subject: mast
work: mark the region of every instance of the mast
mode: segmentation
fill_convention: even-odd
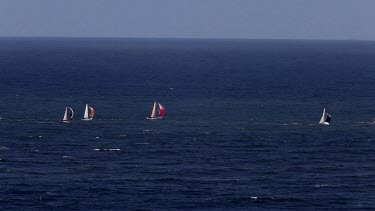
[[[156,107],[157,105],[155,100],[153,107],[152,114],[151,113],[151,118],[156,118],[157,117],[156,114]]]

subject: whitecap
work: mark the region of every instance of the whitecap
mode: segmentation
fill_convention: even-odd
[[[322,184],[316,184],[313,186],[317,188],[324,187],[335,187],[339,185]]]
[[[367,124],[371,125],[375,124],[375,122],[355,122],[358,124]]]
[[[118,148],[107,148],[109,149],[105,148],[101,149],[97,148],[92,150],[97,151],[118,151],[122,150]]]
[[[122,149],[115,148],[113,149],[106,149],[104,150],[113,151],[120,151]]]

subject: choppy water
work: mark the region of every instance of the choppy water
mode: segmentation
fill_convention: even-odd
[[[221,40],[156,39],[0,38],[0,207],[4,210],[94,210],[163,209],[241,210],[256,209],[375,209],[375,169],[374,165],[375,139],[375,125],[371,123],[375,115],[375,42],[321,41]],[[149,121],[145,119],[150,113],[155,99],[167,108],[166,118],[159,121]],[[72,125],[62,125],[57,123],[63,116],[65,105],[75,109],[76,115]],[[80,121],[87,102],[97,110],[95,120],[91,122]],[[324,106],[332,116],[332,126],[324,127],[317,125]]]

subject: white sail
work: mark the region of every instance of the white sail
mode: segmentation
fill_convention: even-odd
[[[156,109],[156,107],[157,105],[155,100],[154,104],[151,116],[151,118],[156,118],[157,117],[156,112],[157,107]]]
[[[331,117],[331,115],[326,112],[325,109],[326,108],[324,108],[322,116],[320,121],[319,122],[320,125],[330,125]]]
[[[88,119],[89,117],[88,108],[88,104],[86,104],[84,116],[84,119]]]
[[[68,120],[67,113],[67,106],[65,112],[63,119],[63,121],[67,121]]]
[[[71,115],[69,119],[72,120],[74,115],[74,112],[72,108],[68,107],[66,107],[70,109],[71,113]]]
[[[326,116],[326,113],[325,108],[324,108],[322,116],[320,121],[319,124],[324,124]]]

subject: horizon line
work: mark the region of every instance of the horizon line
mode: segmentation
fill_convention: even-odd
[[[205,40],[262,40],[279,41],[277,40],[284,41],[337,41],[363,41],[374,42],[375,40],[367,39],[326,39],[304,38],[246,38],[236,37],[232,38],[218,37],[217,38],[213,37],[140,37],[112,36],[1,36],[0,34],[0,39],[5,38],[66,38],[71,39],[78,38],[76,39],[82,38],[95,39],[93,38],[106,39],[184,39]]]

